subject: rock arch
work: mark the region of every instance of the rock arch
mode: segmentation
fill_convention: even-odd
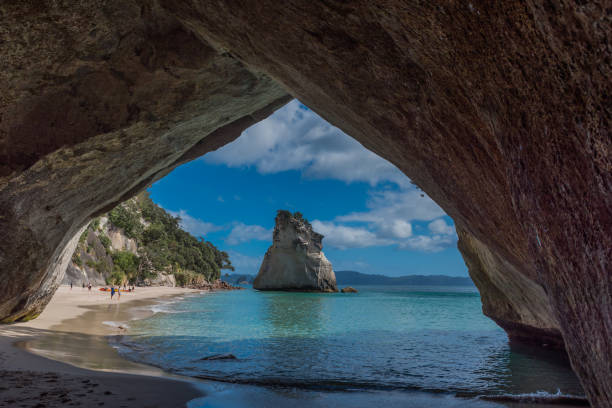
[[[306,1],[210,2],[193,0],[148,2],[110,0],[103,2],[85,1],[69,5],[58,2],[17,2],[0,4],[3,26],[0,32],[0,249],[1,291],[0,320],[30,319],[40,312],[56,288],[81,227],[92,217],[108,209],[183,163],[233,140],[245,129],[288,101],[291,94],[406,173],[454,219],[461,237],[459,246],[482,295],[485,311],[514,337],[564,345],[593,405],[605,407],[612,403],[612,277],[610,263],[612,248],[611,104],[610,5],[606,0],[593,2],[533,0],[489,1]]]

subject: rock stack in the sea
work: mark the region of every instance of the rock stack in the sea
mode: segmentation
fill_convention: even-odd
[[[336,278],[331,265],[322,251],[322,243],[323,235],[313,231],[311,224],[297,212],[293,214],[284,210],[279,210],[276,219],[276,223],[273,235],[273,243],[267,251],[257,276],[254,281],[253,288],[261,290],[315,291],[328,292],[337,292]]]

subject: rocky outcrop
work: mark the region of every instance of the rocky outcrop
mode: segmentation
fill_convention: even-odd
[[[144,272],[139,275],[146,278],[140,277],[135,281],[129,283],[141,286],[176,286],[176,280],[171,270],[156,270],[144,252],[140,254],[138,245],[136,240],[127,236],[124,230],[113,224],[105,215],[92,221],[80,236],[78,244],[73,254],[62,281],[63,284],[73,284],[79,286],[90,283],[95,286],[109,284],[109,279],[114,268],[113,253],[122,252],[128,252],[137,256],[141,255],[139,269]],[[144,220],[140,218],[139,222],[144,224]]]
[[[193,289],[206,290],[244,290],[244,287],[234,286],[220,279],[218,279],[212,282],[205,282],[198,284],[189,285],[188,287]]]
[[[143,286],[161,286],[176,287],[177,285],[175,276],[171,273],[158,273],[152,278],[146,278],[141,282],[138,283]]]
[[[611,60],[611,24],[609,2],[527,0],[451,2],[364,1],[343,2],[259,1],[160,1],[110,0],[102,3],[87,0],[76,3],[48,2],[7,2],[0,4],[0,262],[0,319],[7,321],[36,316],[54,292],[78,242],[78,231],[92,218],[128,198],[181,163],[219,147],[287,101],[286,90],[370,149],[399,167],[453,218],[462,232],[461,247],[472,276],[482,290],[485,310],[516,337],[540,336],[531,328],[559,329],[574,368],[594,406],[612,406],[612,276],[609,263],[612,257]]]
[[[331,264],[327,259],[322,251],[322,235],[314,231],[308,221],[304,219],[300,213],[291,214],[289,211],[279,210],[275,220],[275,226],[273,234],[273,243],[267,251],[253,284],[254,288],[260,290],[313,291],[330,292],[338,292],[336,280]]]
[[[342,289],[341,288],[341,293],[358,293],[358,290],[352,287],[349,286]]]
[[[40,313],[61,281],[79,238],[78,231],[94,217],[111,209],[185,161],[195,158],[238,137],[242,130],[262,119],[289,100],[281,86],[262,74],[248,68],[226,51],[215,48],[154,2],[146,6],[134,1],[114,0],[103,5],[86,1],[71,5],[56,3],[19,2],[0,5],[3,24],[0,33],[0,215],[0,289],[3,295],[0,305],[0,322],[27,319]]]
[[[483,313],[492,319],[507,332],[510,340],[530,343],[563,349],[564,345],[559,323],[545,291],[542,287],[524,275],[514,266],[494,253],[485,245],[470,234],[458,227],[457,231],[459,239],[458,246],[462,254],[470,275],[479,290],[481,297]]]
[[[105,285],[110,274],[113,268],[113,260],[108,250],[104,245],[101,240],[105,232],[100,229],[100,225],[96,225],[95,229],[91,224],[81,235],[77,246],[73,254],[65,275],[62,281],[63,284],[73,284],[79,286],[90,283],[95,286],[100,285]]]

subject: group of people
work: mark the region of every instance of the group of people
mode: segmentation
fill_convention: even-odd
[[[113,285],[110,290],[111,297],[111,301],[116,293],[118,295],[118,299],[120,300],[121,292],[121,288],[120,286],[116,288]],[[125,285],[123,287],[123,291],[131,292],[135,291],[135,287],[133,286],[127,287],[127,289]]]
[[[134,292],[135,290],[135,286],[129,286],[123,285],[123,290],[121,286],[115,287],[116,286],[111,286],[110,291],[111,299],[111,301],[114,297],[116,293],[119,300],[120,299],[122,290],[125,292]],[[85,282],[82,282],[82,287],[84,290],[87,286],[87,288],[90,293],[92,289],[92,285],[89,281],[87,285],[85,285]],[[70,289],[71,291],[73,287],[73,283],[71,280],[70,282]],[[107,291],[110,289],[105,288],[101,289],[102,290]]]
[[[91,292],[92,286],[90,282],[88,282],[87,287],[89,292]],[[73,287],[73,283],[71,280],[70,282],[70,287],[71,291]],[[86,286],[84,282],[82,282],[82,287],[84,290]]]

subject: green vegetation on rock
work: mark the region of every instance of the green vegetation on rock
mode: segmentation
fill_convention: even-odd
[[[140,222],[140,218],[137,209],[132,202],[128,202],[119,205],[109,212],[108,215],[109,221],[115,226],[122,229],[127,237],[138,240],[141,236],[143,227]]]
[[[133,282],[138,279],[140,260],[138,256],[128,251],[117,251],[111,254],[114,266],[110,278],[114,284],[120,284],[126,282]],[[140,277],[144,279],[144,276]]]
[[[281,218],[282,219],[286,219],[293,218],[298,221],[303,223],[303,224],[308,227],[312,227],[309,221],[305,218],[301,212],[297,211],[292,214],[289,210],[277,210],[277,216]]]
[[[79,244],[72,258],[74,264],[83,267],[82,256],[95,257],[86,261],[85,265],[103,275],[108,284],[136,283],[155,278],[159,272],[174,274],[178,285],[183,286],[201,284],[219,279],[222,269],[234,270],[227,253],[219,250],[210,242],[195,237],[180,228],[180,218],[174,217],[152,201],[147,192],[143,193],[117,206],[107,214],[109,227],[122,229],[125,236],[134,240],[137,247],[137,253],[123,250],[113,250],[110,239],[106,234],[99,218],[94,219],[79,239]],[[95,247],[99,253],[102,246],[107,254],[102,258],[96,254]]]
[[[103,234],[99,234],[98,238],[108,253],[111,249],[111,241],[109,237]]]
[[[145,191],[134,199],[142,215],[141,216],[148,225],[143,229],[139,246],[142,245],[142,250],[148,257],[157,271],[177,265],[183,270],[192,271],[203,276],[208,282],[220,278],[221,269],[233,269],[227,253],[219,250],[211,243],[202,239],[198,239],[179,227],[180,217],[174,217],[158,206],[149,197]]]

